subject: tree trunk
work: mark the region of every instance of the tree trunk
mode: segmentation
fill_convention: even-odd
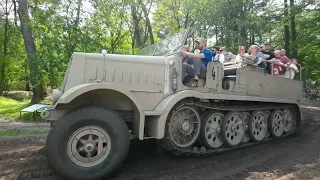
[[[0,96],[2,96],[5,89],[5,76],[6,58],[7,54],[8,36],[8,16],[9,12],[8,5],[8,0],[6,0],[5,11],[5,29],[4,38],[3,55],[3,59],[0,65]]]
[[[285,21],[284,26],[284,43],[285,41],[284,47],[287,53],[287,56],[291,57],[290,56],[290,36],[289,25],[288,18],[289,20],[288,9],[288,4],[287,0],[284,0],[284,17]]]
[[[31,82],[33,94],[31,102],[33,104],[37,103],[44,99],[44,90],[42,84],[42,78],[40,69],[39,65],[39,61],[36,52],[36,48],[29,23],[30,23],[29,17],[28,15],[27,0],[19,0],[19,6],[18,13],[20,21],[21,27],[21,31],[23,36],[25,48],[26,49],[28,62],[30,73],[29,78],[30,76],[30,82]]]
[[[297,34],[296,30],[295,15],[296,13],[294,5],[294,0],[290,0],[290,16],[291,32],[291,52],[292,58],[298,58],[297,46],[296,45]]]
[[[78,26],[80,19],[80,13],[82,4],[82,0],[78,0],[77,14],[76,18],[75,23],[72,29],[73,29],[72,34],[73,37],[79,36],[78,35]],[[76,46],[76,42],[73,41],[73,42],[70,49],[69,54],[69,58],[72,55],[75,50]],[[76,38],[74,38],[72,39],[76,40]]]
[[[12,0],[14,10],[13,14],[14,12],[14,21],[16,27],[17,25],[17,11],[16,0]]]
[[[150,38],[151,45],[152,44],[154,44],[154,38],[153,34],[152,27],[149,17],[148,18],[149,13],[147,11],[145,4],[141,3],[142,7],[142,10],[146,19],[146,23],[147,25],[148,31]]]
[[[140,21],[140,18],[138,18],[137,13],[137,11],[136,6],[132,5],[134,6],[131,6],[131,14],[133,19],[134,25],[134,34],[136,43],[135,44],[136,46],[141,47],[143,46],[141,38],[141,33],[139,25]]]

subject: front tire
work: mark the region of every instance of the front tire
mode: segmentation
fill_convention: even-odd
[[[68,113],[59,120],[51,130],[48,136],[47,141],[48,160],[55,173],[66,179],[75,179],[79,180],[90,179],[104,179],[120,166],[124,160],[128,152],[130,144],[130,134],[128,128],[122,118],[113,111],[102,107],[82,107]]]

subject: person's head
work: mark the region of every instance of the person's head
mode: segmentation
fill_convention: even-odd
[[[220,48],[221,47],[217,46],[215,48],[214,46],[215,52],[216,54],[220,54]]]
[[[276,58],[280,58],[281,56],[281,51],[279,50],[275,50],[274,53]]]
[[[211,48],[211,52],[213,53],[217,53],[217,47],[215,46]]]
[[[205,49],[206,47],[206,42],[205,38],[201,37],[195,40],[195,41],[197,44],[197,48],[201,50]]]
[[[286,50],[284,49],[282,49],[280,50],[281,56],[285,56],[286,54]]]
[[[271,49],[271,47],[270,42],[269,44],[268,42],[264,44],[265,48],[264,47],[265,51],[270,51]]]
[[[293,64],[297,64],[297,60],[298,59],[294,58],[292,59],[291,60],[292,65]]]
[[[259,46],[255,45],[251,45],[249,49],[250,49],[251,54],[257,54],[260,50]]]
[[[246,52],[246,50],[245,46],[239,46],[238,51],[239,54],[244,55]]]
[[[182,48],[182,50],[189,52],[190,51],[190,47],[188,45],[184,45]]]
[[[227,51],[226,47],[221,47],[219,50],[221,54],[226,54],[227,52]]]

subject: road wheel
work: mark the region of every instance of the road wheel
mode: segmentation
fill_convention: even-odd
[[[271,133],[272,137],[278,138],[279,137],[283,134],[284,130],[284,128],[283,113],[279,110],[274,110],[270,116],[268,122],[269,132]]]
[[[248,127],[248,131],[250,138],[251,139],[256,142],[262,141],[265,137],[267,132],[267,119],[263,111],[254,111],[251,115],[249,120]]]
[[[57,122],[48,135],[47,142],[48,160],[55,173],[66,179],[75,179],[79,180],[96,179],[104,179],[111,173],[120,166],[128,153],[130,142],[130,136],[129,131],[125,123],[121,117],[117,115],[114,111],[106,109],[102,107],[84,107],[72,111],[68,113]]]
[[[293,127],[294,120],[292,112],[290,109],[291,108],[287,108],[283,110],[283,116],[284,128],[284,132],[288,133]]]
[[[245,143],[251,140],[250,139],[250,138],[248,134],[248,122],[250,117],[250,113],[246,112],[242,112],[241,114],[243,118],[245,126],[245,134],[242,140],[243,143]]]
[[[199,139],[201,143],[201,144],[210,149],[213,149],[221,147],[223,144],[223,142],[221,130],[221,125],[224,119],[224,115],[221,113],[217,111],[209,111],[206,115],[202,120],[201,131]]]
[[[225,118],[222,123],[222,137],[224,141],[224,142],[227,146],[232,147],[236,146],[239,144],[240,144],[244,137],[246,131],[245,130],[245,124],[243,118],[243,117],[240,113],[235,111],[230,111],[225,117]]]

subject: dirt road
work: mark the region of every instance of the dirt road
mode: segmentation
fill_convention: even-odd
[[[217,155],[201,157],[178,157],[167,155],[158,154],[155,150],[155,145],[153,141],[141,142],[133,142],[127,160],[111,179],[116,180],[201,180],[224,179],[264,179],[268,180],[275,179],[287,180],[296,179],[320,180],[320,107],[306,103],[303,106],[303,123],[304,127],[302,133],[298,134],[282,139],[255,146]],[[50,169],[46,160],[44,147],[45,141],[45,134],[40,136],[6,137],[0,137],[0,179],[59,179]]]

